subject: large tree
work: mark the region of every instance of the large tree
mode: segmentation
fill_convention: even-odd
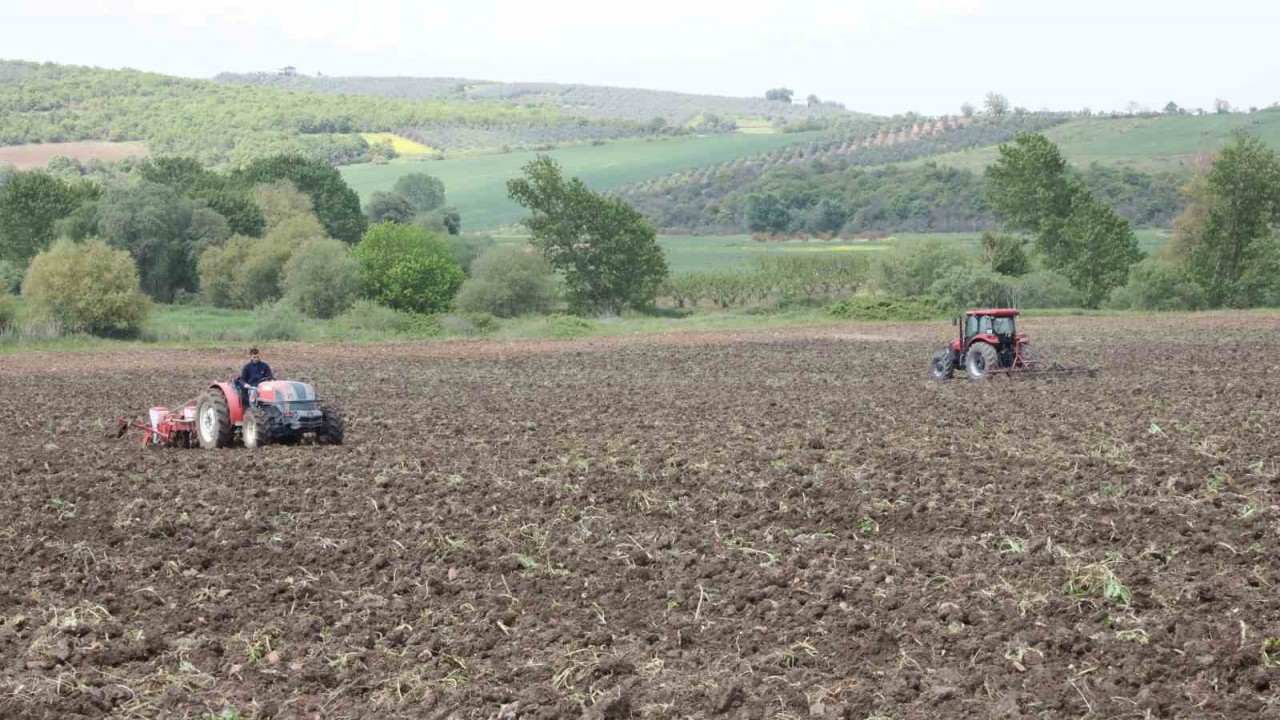
[[[86,183],[69,184],[43,171],[15,172],[0,189],[0,258],[24,268],[32,257],[52,244],[55,237],[55,223],[73,213],[81,203],[97,196],[96,186]]]
[[[1207,178],[1207,203],[1202,233],[1189,255],[1193,272],[1208,292],[1210,304],[1250,304],[1240,294],[1238,286],[1249,267],[1257,263],[1270,248],[1267,242],[1274,237],[1276,224],[1280,217],[1280,160],[1259,137],[1241,132],[1222,150]]]
[[[231,176],[209,170],[195,158],[179,156],[147,158],[139,165],[138,174],[143,180],[170,187],[181,196],[193,200],[201,200],[220,215],[225,218],[233,233],[254,236],[260,236],[264,230],[264,214],[251,195],[250,188],[240,185]]]
[[[1043,135],[1021,133],[1012,144],[1000,145],[998,160],[986,170],[991,185],[988,191],[988,204],[1004,221],[1006,228],[1032,234],[1047,266],[1067,276],[1089,306],[1096,306],[1117,286],[1124,284],[1129,266],[1141,258],[1132,228],[1112,208],[1093,197],[1078,178],[1071,173],[1058,148]]]
[[[359,196],[346,184],[337,169],[326,163],[297,155],[279,155],[255,160],[234,174],[246,187],[288,179],[302,192],[310,197],[316,214],[329,236],[354,244],[360,240],[367,226],[367,221],[361,210]]]
[[[446,204],[446,196],[444,183],[439,179],[424,173],[411,173],[400,178],[393,187],[393,191],[403,196],[415,207],[418,212],[429,212],[442,207]]]
[[[558,164],[548,156],[541,155],[523,168],[524,177],[508,181],[509,196],[533,213],[523,221],[532,232],[534,243],[539,247],[553,267],[564,274],[571,306],[579,311],[618,312],[627,307],[636,308],[651,306],[668,269],[661,247],[657,244],[655,231],[636,210],[619,199],[602,196],[592,191],[578,178],[565,179]]]

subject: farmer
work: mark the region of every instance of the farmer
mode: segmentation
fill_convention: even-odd
[[[237,381],[242,401],[247,403],[249,389],[255,387],[261,382],[274,379],[270,366],[260,359],[259,350],[255,347],[249,350],[249,362],[245,364]]]

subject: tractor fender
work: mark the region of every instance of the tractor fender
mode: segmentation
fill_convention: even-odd
[[[957,338],[956,339],[952,339],[948,347],[952,351],[959,354],[962,350],[961,340]]]
[[[238,426],[242,424],[245,410],[241,402],[240,396],[234,384],[226,382],[211,384],[210,389],[220,390],[224,395],[226,399],[229,411],[230,421],[233,427]]]
[[[972,336],[969,340],[969,346],[966,350],[972,347],[973,344],[977,342],[984,342],[993,346],[994,347],[1000,347],[1000,338],[993,334],[979,334]]]

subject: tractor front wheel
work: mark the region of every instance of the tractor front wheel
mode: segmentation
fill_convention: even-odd
[[[987,378],[991,370],[998,368],[999,361],[996,349],[990,344],[983,342],[976,342],[971,347],[966,358],[966,366],[970,379],[982,379]]]
[[[223,391],[214,389],[204,392],[196,402],[197,434],[201,446],[206,449],[223,448],[231,445],[234,429],[231,422],[229,406]]]
[[[955,360],[952,352],[948,350],[936,353],[933,357],[930,366],[930,375],[935,379],[951,379],[955,366]]]
[[[270,443],[269,420],[265,412],[259,409],[252,409],[245,413],[242,429],[242,438],[244,446],[249,449],[254,449],[265,446]]]
[[[321,444],[339,445],[343,443],[345,435],[345,423],[343,415],[340,409],[331,407],[323,407],[322,412],[322,426],[317,435],[317,441]]]

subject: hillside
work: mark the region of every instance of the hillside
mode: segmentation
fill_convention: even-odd
[[[1058,146],[1069,161],[1079,167],[1094,164],[1136,169],[1144,172],[1167,171],[1184,172],[1204,163],[1238,130],[1246,130],[1259,136],[1274,147],[1280,149],[1280,109],[1271,109],[1249,114],[1180,115],[1108,118],[1075,118],[1043,133]],[[989,146],[942,154],[927,159],[931,162],[948,166],[980,171],[997,158],[997,146]]]
[[[299,75],[287,76],[274,73],[237,74],[223,73],[214,78],[221,82],[346,95],[376,96],[397,98],[463,101],[497,101],[518,106],[552,108],[569,114],[595,118],[623,119],[646,123],[658,117],[670,125],[681,126],[694,125],[712,115],[731,121],[754,119],[780,123],[857,116],[835,103],[786,103],[757,98],[747,98],[692,94],[655,90],[573,84],[501,82],[456,78],[372,77],[312,77]]]
[[[600,145],[579,146],[554,150],[547,153],[559,161],[567,174],[582,178],[593,189],[606,190],[677,172],[758,155],[775,149],[810,142],[816,133],[786,133],[769,135],[727,134],[619,140]],[[401,176],[413,173],[426,173],[441,179],[446,187],[448,204],[457,207],[462,216],[464,231],[491,230],[518,220],[525,212],[506,197],[506,180],[519,176],[521,167],[535,157],[535,152],[473,156],[432,162],[399,161],[384,165],[355,165],[341,168],[344,178],[366,200],[374,191],[389,190]]]
[[[546,147],[561,143],[636,135],[643,130],[625,122],[588,120],[545,107],[520,107],[498,102],[402,99],[318,93],[185,79],[149,73],[0,60],[0,146],[85,141],[146,142],[153,154],[189,154],[209,163],[241,163],[273,152],[296,151],[339,164],[369,160],[369,147],[359,132],[394,132],[428,139],[427,144],[446,152]]]

